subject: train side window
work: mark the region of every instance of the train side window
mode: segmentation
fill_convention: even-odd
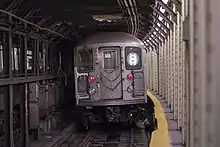
[[[77,68],[78,72],[89,72],[93,70],[93,50],[91,49],[84,49],[82,50],[78,50],[77,53]]]
[[[142,68],[142,55],[141,48],[137,47],[125,47],[125,66],[127,70],[138,70]]]

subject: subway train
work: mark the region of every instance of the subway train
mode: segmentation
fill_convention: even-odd
[[[98,33],[87,38],[78,45],[74,50],[74,63],[75,85],[75,94],[78,118],[78,128],[85,129],[89,129],[91,123],[100,123],[104,122],[109,123],[124,123],[135,124],[140,127],[147,127],[155,130],[156,126],[156,120],[154,116],[154,103],[148,98],[146,93],[147,89],[147,79],[146,56],[145,48],[143,42],[136,37],[124,32],[101,32],[103,33]]]

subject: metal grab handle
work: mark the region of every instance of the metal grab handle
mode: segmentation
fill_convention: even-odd
[[[102,76],[98,74],[97,73],[96,79],[97,77],[97,82],[103,81],[102,80]]]

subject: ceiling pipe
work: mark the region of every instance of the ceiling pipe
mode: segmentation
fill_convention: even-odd
[[[117,0],[118,3],[121,8],[124,15],[126,15],[126,12],[124,12],[123,6],[121,1],[119,0]],[[129,21],[127,17],[125,17],[126,22],[128,26],[128,33],[130,29]]]
[[[129,28],[128,31],[128,33],[131,33],[132,31],[132,21],[130,20],[130,16],[128,11],[130,11],[126,8],[125,1],[123,0],[121,0],[122,6],[122,10],[125,14],[125,18],[126,17],[128,21],[127,24]]]
[[[131,13],[129,8],[126,2],[126,0],[122,0],[120,1],[122,5],[122,10],[125,14],[126,17],[128,21],[127,23],[129,28],[128,33],[131,33],[132,34],[134,24],[133,26],[133,22],[131,17]]]
[[[136,31],[135,29],[135,35],[134,33],[135,37],[138,33],[139,31],[139,19],[138,15],[139,17],[136,4],[136,0],[132,0],[133,3],[133,5],[131,7],[133,11],[134,15],[133,14],[134,18],[135,24]],[[130,4],[132,4],[131,1],[131,0],[130,0]]]
[[[121,8],[124,13],[127,13],[128,17],[129,15],[129,19],[127,19],[127,22],[128,26],[130,26],[131,30],[131,32],[128,32],[136,36],[138,32],[139,28],[138,30],[139,27],[138,22],[138,16],[137,12],[136,1],[134,0],[121,0],[123,1],[118,0],[118,2]],[[129,20],[131,23],[131,27],[129,24]]]
[[[129,1],[130,9],[131,12],[133,14],[130,16],[132,20],[134,25],[133,26],[133,30],[132,34],[134,34],[135,36],[136,30],[136,19],[135,18],[136,14],[133,8],[135,7],[133,6],[132,1],[134,0],[130,1],[132,0],[127,0]]]
[[[133,34],[136,36],[138,32],[139,28],[138,21],[138,17],[137,10],[136,1],[134,0],[129,0],[130,5],[132,13],[132,16],[131,17],[134,23],[134,27],[133,25],[134,30]]]
[[[131,29],[131,34],[133,34],[134,30],[134,21],[133,20],[131,11],[127,2],[127,0],[124,0],[125,6],[128,11],[128,13],[130,17],[129,17],[131,21],[131,25],[132,31]]]

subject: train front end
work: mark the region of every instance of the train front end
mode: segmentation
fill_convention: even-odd
[[[84,106],[102,106],[119,105],[123,105],[143,103],[147,103],[146,94],[146,75],[144,66],[142,62],[143,58],[143,51],[140,47],[134,46],[106,46],[105,45],[95,48],[78,48],[77,55],[75,70],[75,75],[76,95],[77,105]]]
[[[146,121],[146,117],[142,117],[142,115],[145,115],[148,102],[146,92],[147,88],[146,69],[145,59],[146,55],[146,51],[144,50],[142,42],[138,42],[137,39],[134,42],[134,37],[128,36],[126,40],[120,41],[114,41],[104,42],[100,40],[92,44],[89,44],[78,46],[75,53],[76,57],[74,70],[75,70],[76,99],[77,105],[80,109],[80,112],[83,113],[83,116],[87,116],[94,122],[101,122],[105,121],[112,122],[123,122]],[[122,37],[123,39],[126,37]]]

